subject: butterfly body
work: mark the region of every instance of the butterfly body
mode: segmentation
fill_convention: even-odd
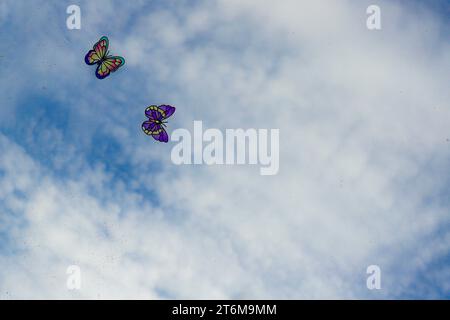
[[[175,107],[168,105],[161,105],[159,106],[153,105],[146,108],[145,113],[148,119],[142,125],[142,129],[144,133],[151,136],[156,140],[162,142],[168,142],[169,138],[167,133],[165,129],[167,121],[165,120],[168,118],[175,112]]]
[[[109,55],[108,46],[109,48],[109,41],[107,37],[103,36],[93,47],[93,49],[88,52],[85,57],[85,63],[89,65],[93,65],[97,64],[97,68],[95,74],[98,79],[103,79],[110,75],[111,73],[116,71],[125,64],[125,58],[118,56],[113,56]]]

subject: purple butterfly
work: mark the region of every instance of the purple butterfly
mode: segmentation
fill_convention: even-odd
[[[152,136],[155,140],[162,142],[168,142],[169,138],[167,133],[164,128],[166,122],[165,120],[171,116],[175,111],[175,107],[168,105],[160,105],[159,107],[155,105],[151,105],[145,109],[145,115],[150,119],[142,123],[142,128],[145,134]]]

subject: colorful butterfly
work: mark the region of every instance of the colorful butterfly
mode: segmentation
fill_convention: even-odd
[[[175,107],[168,105],[160,105],[159,107],[155,105],[151,105],[145,109],[145,115],[150,119],[142,123],[142,129],[147,135],[151,135],[155,140],[162,142],[168,142],[169,138],[167,133],[164,128],[166,123],[166,119],[170,117],[175,111]]]
[[[93,50],[91,50],[86,54],[85,59],[86,64],[91,65],[98,64],[95,74],[98,79],[103,79],[110,75],[110,73],[117,71],[119,68],[125,64],[125,58],[118,56],[110,56],[108,50],[109,42],[108,37],[104,36],[93,46]]]

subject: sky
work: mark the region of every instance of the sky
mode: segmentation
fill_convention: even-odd
[[[450,90],[449,1],[308,1],[290,0],[132,1],[61,1],[1,0],[0,9],[0,299],[436,299],[450,299]],[[173,104],[177,110],[168,123],[168,133],[180,127],[192,131],[194,120],[201,120],[206,129],[260,128],[280,130],[280,169],[275,176],[261,176],[256,165],[174,165],[169,154],[176,143],[159,143],[141,132],[147,105]],[[103,81],[94,77],[95,68],[84,63],[84,55],[102,35],[109,36],[111,53],[125,57],[126,65]],[[81,30],[68,30],[66,8],[73,3],[81,8]],[[368,30],[366,8],[373,3],[381,8],[381,30]],[[369,265],[380,266],[381,289],[369,290],[366,285]],[[69,291],[67,267],[77,265],[81,272],[81,289]]]

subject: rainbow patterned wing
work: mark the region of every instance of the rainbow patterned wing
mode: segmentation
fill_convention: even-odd
[[[163,128],[161,124],[157,124],[151,121],[145,121],[142,125],[143,132],[147,134],[147,135],[151,135],[155,140],[162,142],[168,142],[168,135],[164,128]]]
[[[109,42],[108,37],[104,36],[100,38],[100,40],[93,46],[93,50],[91,50],[86,54],[85,59],[86,64],[91,65],[98,63],[103,59],[104,59],[106,55],[108,50]]]
[[[97,78],[99,79],[103,79],[110,75],[110,73],[117,71],[119,68],[125,64],[125,60],[123,57],[117,56],[111,56],[113,57],[108,57],[101,62],[98,66],[95,73]]]

